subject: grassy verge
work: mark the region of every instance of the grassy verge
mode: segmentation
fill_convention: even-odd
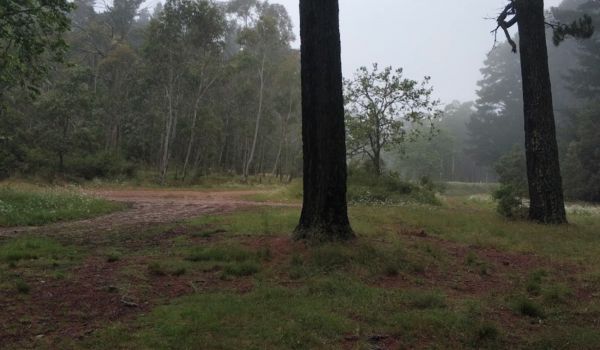
[[[43,188],[32,186],[6,186],[0,187],[0,227],[39,225],[62,221],[88,218],[109,213],[123,208],[123,205],[85,195],[77,191],[58,188]]]

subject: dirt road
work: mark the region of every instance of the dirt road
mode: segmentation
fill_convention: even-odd
[[[24,232],[32,232],[42,230],[46,233],[58,230],[63,231],[67,229],[80,230],[84,228],[89,228],[95,231],[119,229],[126,227],[134,227],[173,222],[204,215],[228,213],[243,208],[261,206],[294,206],[289,204],[268,202],[255,202],[243,199],[244,196],[261,193],[265,191],[201,191],[179,190],[159,190],[138,189],[134,190],[88,190],[86,193],[113,201],[126,203],[130,206],[128,209],[99,217],[71,222],[58,223],[39,227],[0,228],[0,236],[9,236]]]

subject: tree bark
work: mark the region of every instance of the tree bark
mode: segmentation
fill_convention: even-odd
[[[300,0],[301,32],[302,126],[304,161],[304,192],[302,214],[293,238],[321,241],[347,240],[354,237],[347,214],[346,184],[347,174],[341,57],[341,50],[339,26],[339,9],[338,0]]]
[[[515,2],[519,31],[524,103],[525,127],[525,140],[530,201],[529,219],[540,223],[559,224],[567,222],[565,210],[554,115],[546,40],[544,8],[544,0],[518,0]]]

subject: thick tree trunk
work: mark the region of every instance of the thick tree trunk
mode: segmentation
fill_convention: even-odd
[[[346,184],[347,174],[341,59],[338,0],[300,0],[301,24],[301,38],[302,114],[302,126],[304,161],[304,193],[302,214],[293,238],[323,241],[344,240],[354,237],[347,214]]]
[[[524,101],[526,153],[527,159],[527,168],[530,198],[530,205],[529,216],[531,220],[543,223],[558,224],[567,222],[565,210],[556,134],[546,41],[544,7],[544,0],[516,0],[516,6],[519,31]]]

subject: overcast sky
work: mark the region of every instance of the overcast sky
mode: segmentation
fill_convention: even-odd
[[[426,75],[430,75],[438,97],[446,103],[456,99],[463,101],[475,99],[476,82],[480,77],[479,70],[487,54],[493,46],[493,36],[489,33],[494,27],[494,22],[488,18],[496,16],[506,3],[506,0],[461,0],[457,1],[439,0],[340,0],[340,19],[342,46],[342,58],[344,73],[348,77],[360,66],[377,62],[381,65],[390,65],[404,68],[407,77],[419,79]],[[280,3],[286,6],[292,17],[298,34],[299,17],[298,0],[272,0],[271,3]],[[557,6],[562,0],[545,0],[546,6]]]
[[[385,66],[390,65],[404,68],[406,76],[415,79],[420,79],[426,75],[430,75],[438,97],[446,103],[456,99],[463,101],[475,99],[476,82],[480,77],[479,70],[487,54],[493,46],[493,36],[489,33],[494,27],[494,21],[489,19],[496,16],[508,1],[504,0],[461,0],[457,1],[439,0],[340,0],[340,19],[342,42],[342,59],[345,76],[350,76],[358,67],[376,62]],[[297,35],[299,23],[299,0],[271,0],[271,2],[285,5],[293,19]],[[557,6],[562,0],[545,0],[546,7]],[[161,0],[147,0],[146,5],[152,5]]]

